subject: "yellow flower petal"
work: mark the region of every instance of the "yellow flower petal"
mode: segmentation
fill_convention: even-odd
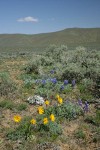
[[[56,97],[58,100],[60,96],[57,94]]]
[[[45,102],[46,105],[49,105],[50,103],[47,99]]]
[[[61,105],[63,102],[62,98],[60,97],[59,96],[58,101]]]
[[[31,119],[30,123],[32,124],[36,124],[36,120],[35,119]]]
[[[52,113],[50,116],[50,120],[54,122],[55,121],[55,117]]]
[[[48,122],[48,118],[44,118],[43,121],[44,124],[47,124]]]
[[[39,114],[43,114],[44,112],[44,110],[42,106],[38,107],[38,112]]]
[[[21,116],[19,115],[15,115],[13,119],[14,121],[18,123],[19,122],[21,121]]]

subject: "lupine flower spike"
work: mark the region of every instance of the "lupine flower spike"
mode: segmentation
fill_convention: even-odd
[[[64,86],[63,84],[60,88],[60,90],[64,90]]]
[[[89,105],[86,100],[83,110],[84,108],[84,112],[88,112],[89,110]]]
[[[67,85],[68,84],[68,80],[64,80],[64,85]]]
[[[56,84],[57,83],[57,79],[56,78],[52,78],[54,79],[51,79],[52,83]]]
[[[82,107],[83,104],[81,99],[79,99],[78,102],[78,104]]]
[[[75,79],[72,81],[72,87],[75,87],[76,84]]]

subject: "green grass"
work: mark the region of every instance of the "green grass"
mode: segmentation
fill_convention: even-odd
[[[27,109],[27,105],[22,103],[23,104],[19,104],[17,107],[17,110],[20,111],[26,110]]]
[[[8,100],[5,100],[0,102],[0,107],[3,108],[12,110],[14,107],[14,103]]]
[[[94,125],[99,126],[100,124],[100,110],[96,110],[96,115],[94,116],[88,116],[85,118],[85,122],[90,123]]]
[[[79,129],[75,132],[75,137],[79,139],[85,139],[85,132],[84,134],[83,130]]]

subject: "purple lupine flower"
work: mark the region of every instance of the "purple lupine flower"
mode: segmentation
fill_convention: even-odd
[[[50,72],[51,74],[55,74],[53,73],[56,71],[52,70]]]
[[[84,112],[88,112],[89,110],[89,105],[86,100],[84,107],[83,108]]]
[[[82,107],[83,104],[81,99],[79,99],[78,102],[78,104]]]
[[[72,86],[73,88],[76,84],[75,80],[76,79],[72,80]]]
[[[60,90],[64,90],[64,86],[63,84],[60,88]]]
[[[42,80],[42,84],[46,84],[46,80]]]
[[[57,79],[56,78],[52,78],[54,79],[51,79],[52,83],[56,84],[57,83]]]
[[[64,80],[64,85],[67,85],[68,84],[68,80]]]

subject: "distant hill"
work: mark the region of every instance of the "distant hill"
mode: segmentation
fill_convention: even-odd
[[[51,44],[61,45],[62,44],[66,45],[71,49],[78,46],[86,46],[84,47],[99,49],[100,47],[100,28],[70,28],[55,32],[48,33],[36,34],[32,35],[22,34],[0,34],[0,50],[1,52],[6,51],[24,51],[22,50],[29,51],[38,51],[43,50]]]

